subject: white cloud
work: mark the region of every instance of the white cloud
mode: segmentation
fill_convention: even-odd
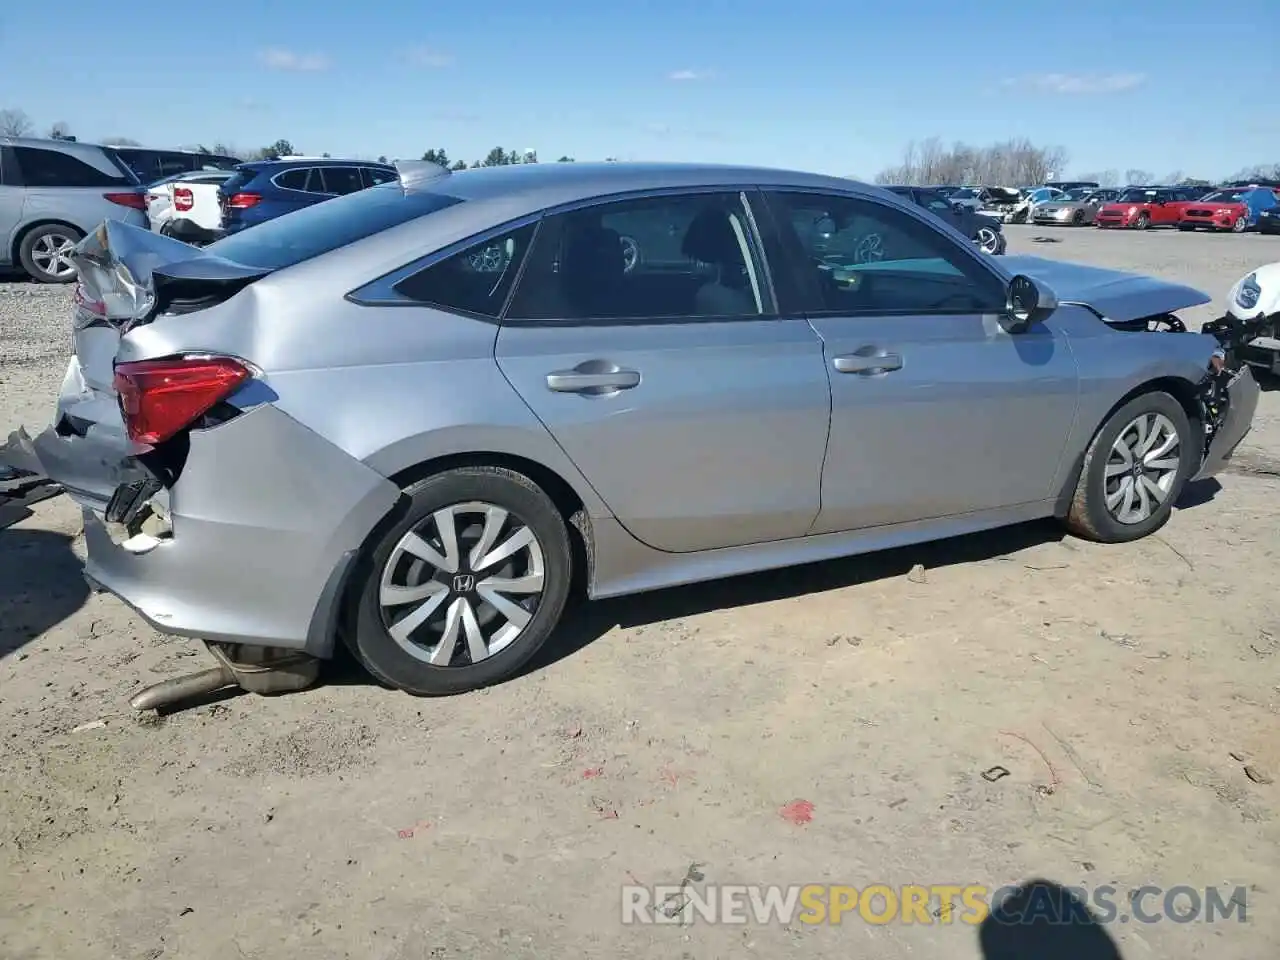
[[[275,70],[299,72],[316,72],[328,69],[331,63],[328,57],[319,53],[302,54],[283,48],[269,48],[259,52],[259,61],[268,68]]]
[[[714,77],[714,72],[709,70],[682,69],[673,71],[668,74],[667,78],[672,81],[683,82],[688,82],[706,80]]]
[[[1064,95],[1117,93],[1137,88],[1147,81],[1146,75],[1139,73],[1075,74],[1047,73],[1007,79],[1001,83],[1006,88],[1015,87],[1028,88],[1045,92]]]
[[[404,52],[404,59],[413,65],[432,68],[442,68],[452,65],[455,61],[453,55],[430,48],[424,47],[416,47]]]

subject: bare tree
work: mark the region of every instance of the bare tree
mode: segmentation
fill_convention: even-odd
[[[1185,174],[1183,170],[1179,169],[1167,174],[1166,175],[1162,182],[1166,184],[1178,184],[1185,178]]]
[[[0,136],[17,137],[24,137],[29,135],[33,132],[34,126],[26,113],[19,109],[1,109],[0,114]]]
[[[105,145],[117,146],[136,147],[143,146],[140,142],[131,138],[118,136],[114,137],[102,138],[101,143]]]
[[[1280,179],[1280,162],[1271,164],[1260,164],[1243,168],[1232,175],[1229,179],[1238,180]]]
[[[58,140],[67,140],[72,139],[70,127],[65,121],[57,121],[51,125],[48,134],[49,139]]]
[[[1155,175],[1152,172],[1138,168],[1131,168],[1125,171],[1125,179],[1126,185],[1146,185],[1152,183]]]
[[[1062,170],[1069,159],[1063,147],[1038,147],[1026,139],[1012,140],[984,147],[976,147],[959,142],[945,149],[937,138],[931,138],[920,143],[909,143],[899,164],[881,171],[875,178],[875,182],[883,184],[974,184],[1020,186],[1043,183],[1050,175]]]

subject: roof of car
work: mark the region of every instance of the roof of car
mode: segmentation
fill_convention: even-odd
[[[349,166],[371,166],[390,170],[394,170],[394,165],[385,162],[339,158],[307,157],[285,157],[244,162],[242,166],[260,169],[280,167],[307,167],[332,165]]]
[[[862,185],[844,178],[769,168],[714,164],[635,162],[569,162],[563,163],[518,164],[459,171],[424,184],[424,189],[470,200],[480,200],[518,194],[535,194],[545,202],[571,202],[575,199],[653,189],[724,186],[735,187],[772,184],[843,190]]]

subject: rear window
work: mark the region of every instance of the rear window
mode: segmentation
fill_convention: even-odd
[[[307,207],[267,221],[213,243],[206,248],[210,253],[242,264],[274,270],[290,266],[350,244],[390,228],[463,202],[460,198],[436,193],[405,193],[398,184],[372,188]]]
[[[241,191],[251,181],[258,175],[258,171],[253,169],[244,169],[236,171],[221,187],[220,191],[230,195]]]
[[[130,182],[123,170],[117,169],[105,154],[84,154],[82,158],[58,150],[32,147],[13,147],[13,154],[23,182],[26,186],[52,188],[60,187],[101,188],[119,187]]]

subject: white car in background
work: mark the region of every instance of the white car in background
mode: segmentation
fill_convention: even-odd
[[[1005,223],[1028,223],[1032,220],[1034,208],[1040,204],[1058,200],[1065,197],[1065,192],[1057,188],[1051,187],[1040,187],[1029,190],[1020,202],[1011,209],[1006,212],[1002,218]]]
[[[147,214],[152,232],[185,240],[210,237],[221,229],[222,214],[218,198],[218,188],[235,174],[236,170],[214,170],[210,169],[177,174],[152,184],[146,190],[146,202]]]

